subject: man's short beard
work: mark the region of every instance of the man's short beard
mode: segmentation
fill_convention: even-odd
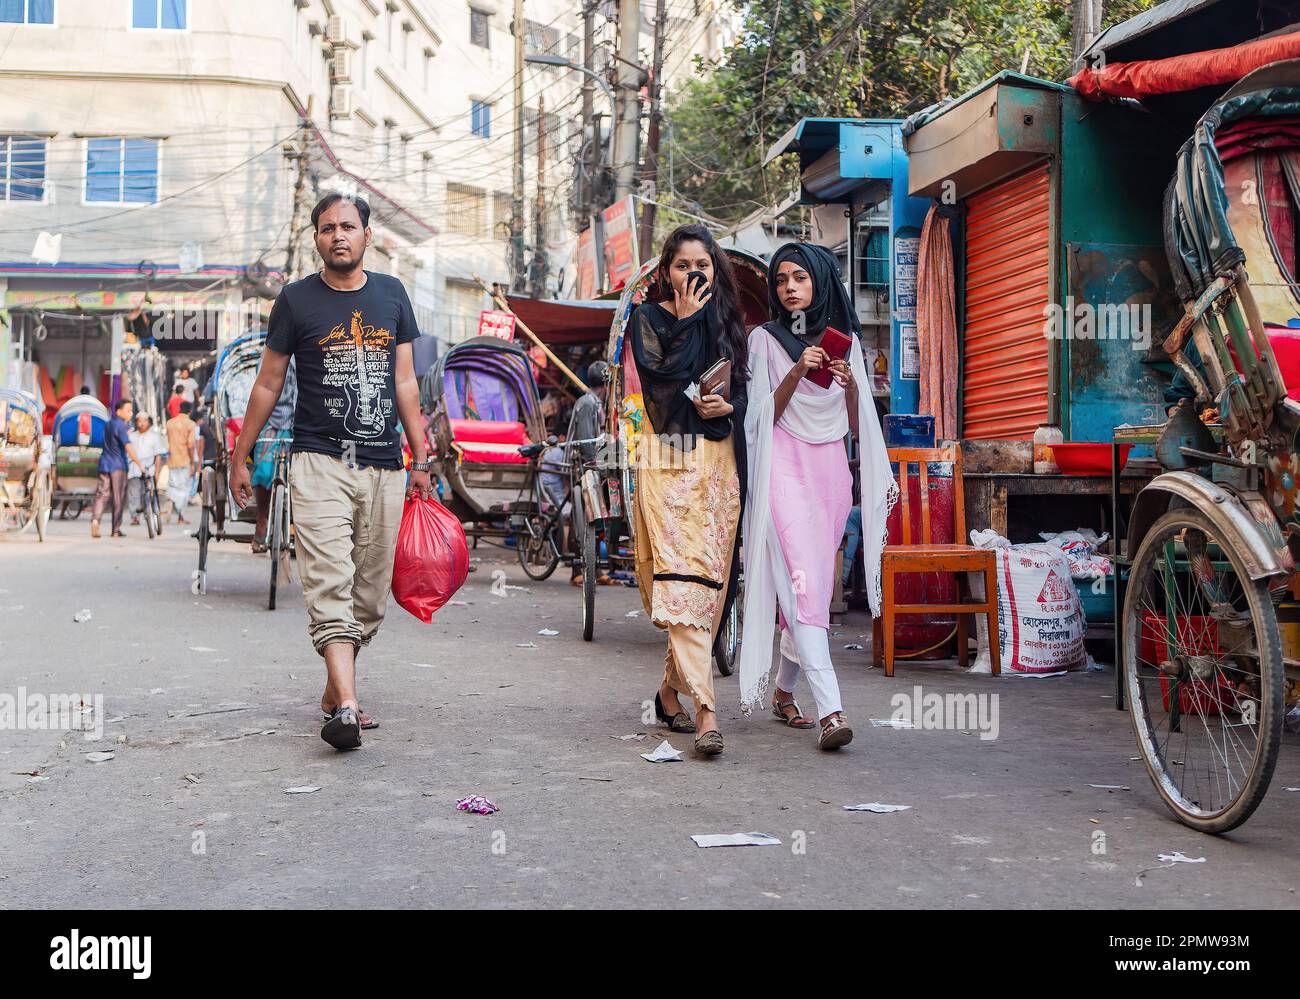
[[[322,259],[325,267],[327,269],[340,274],[350,274],[360,267],[362,263],[364,255],[364,248],[348,265],[340,265],[334,262],[332,258],[332,254],[323,255]]]

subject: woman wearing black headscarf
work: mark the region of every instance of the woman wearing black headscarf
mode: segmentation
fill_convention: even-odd
[[[749,333],[750,403],[745,426],[748,453],[749,499],[745,514],[746,635],[741,647],[740,680],[743,710],[748,713],[764,699],[772,662],[772,627],[777,607],[781,615],[781,663],[771,712],[791,728],[812,728],[792,696],[801,671],[811,687],[821,726],[819,748],[830,750],[848,744],[854,735],[845,720],[829,648],[829,607],[834,585],[835,559],[854,498],[845,439],[851,433],[860,442],[864,555],[872,614],[879,614],[880,553],[894,484],[864,365],[859,325],[833,253],[817,244],[790,243],[778,250],[769,263],[768,286],[771,321]],[[848,354],[835,360],[823,345],[831,328],[849,337]],[[831,380],[826,388],[809,379],[811,373],[829,369]]]
[[[745,383],[747,379],[747,349],[734,276],[727,256],[703,225],[685,225],[672,232],[663,247],[655,292],[630,318],[629,380],[639,379],[649,426],[638,447],[634,514],[637,575],[645,608],[653,623],[669,632],[664,678],[655,698],[656,715],[675,731],[698,732],[694,748],[705,756],[723,751],[712,684],[712,646],[721,620],[731,604],[738,567],[735,545],[743,497]],[[702,377],[723,359],[731,366],[726,392],[697,393]],[[694,723],[682,708],[678,694],[690,696],[697,712]]]

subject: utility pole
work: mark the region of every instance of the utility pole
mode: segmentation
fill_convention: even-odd
[[[524,66],[524,45],[523,0],[514,0],[512,31],[514,38],[515,69],[514,84],[515,119],[514,149],[513,196],[511,224],[511,272],[512,290],[521,293],[526,280],[524,245],[524,164],[525,146],[524,139],[525,119],[523,78]]]
[[[666,0],[657,0],[653,50],[652,73],[650,84],[651,115],[647,139],[647,148],[642,174],[646,200],[643,206],[640,236],[639,259],[643,261],[651,258],[654,247],[654,224],[658,197],[657,190],[657,174],[662,112],[661,102],[662,94],[661,76],[663,60],[663,45],[666,22]]]
[[[546,238],[545,197],[544,193],[546,144],[545,103],[544,94],[540,94],[537,116],[538,150],[537,173],[537,189],[535,197],[535,224],[534,247],[532,259],[532,296],[538,298],[544,297],[549,267]]]
[[[600,187],[597,180],[602,163],[600,126],[594,115],[594,83],[590,76],[583,74],[582,97],[582,120],[585,131],[590,129],[591,139],[584,150],[581,167],[585,172],[586,181],[580,183],[575,215],[580,219],[587,219],[594,209]],[[585,0],[582,11],[583,23],[583,67],[589,71],[594,70],[595,31],[594,26],[595,0]]]
[[[639,0],[619,0],[618,19],[617,107],[618,117],[614,133],[613,155],[615,176],[614,201],[633,193],[638,160],[637,149],[639,138],[639,92],[641,72],[638,62],[638,54],[641,16]]]
[[[300,249],[302,230],[306,224],[305,217],[307,209],[306,203],[311,102],[309,98],[306,116],[300,119],[297,146],[288,148],[285,154],[287,159],[296,162],[296,173],[290,229],[286,251],[285,273],[287,282],[296,280],[301,276]]]
[[[1096,38],[1100,32],[1103,16],[1103,0],[1072,0],[1073,13],[1072,30],[1072,69],[1078,69],[1080,57]]]

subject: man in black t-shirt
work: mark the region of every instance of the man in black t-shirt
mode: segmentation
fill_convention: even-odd
[[[404,472],[398,424],[420,428],[419,392],[410,344],[419,334],[407,294],[397,278],[362,270],[362,259],[371,239],[367,202],[332,193],[321,200],[312,211],[316,248],[325,265],[321,271],[285,286],[273,305],[265,350],[232,459],[231,491],[242,507],[254,497],[247,461],[281,394],[290,358],[296,363],[298,397],[294,415],[290,485],[298,559],[313,646],[325,661],[328,677],[321,705],[326,717],[321,737],[339,750],[360,747],[362,728],[378,727],[359,707],[355,686],[355,655],[380,628],[391,587],[395,542],[406,492],[430,496],[429,464],[422,434],[409,435],[414,460],[408,480]]]

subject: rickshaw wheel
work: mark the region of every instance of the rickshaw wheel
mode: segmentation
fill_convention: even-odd
[[[598,542],[595,524],[588,522],[583,526],[582,545],[583,583],[583,641],[592,641],[594,632],[595,614],[595,599],[597,582]]]
[[[51,489],[48,473],[43,470],[38,474],[32,499],[33,515],[39,542],[45,541],[46,529],[52,512]]]
[[[210,521],[210,509],[206,504],[201,507],[200,517],[196,536],[199,546],[199,553],[198,566],[194,579],[193,592],[200,595],[206,592],[206,565],[211,534]]]
[[[1225,833],[1245,822],[1261,802],[1269,786],[1281,744],[1284,704],[1284,675],[1279,628],[1266,580],[1251,580],[1239,553],[1221,541],[1207,516],[1189,506],[1169,511],[1153,523],[1133,559],[1123,612],[1123,665],[1128,707],[1137,742],[1153,784],[1170,811],[1187,826],[1211,834]]]
[[[544,581],[552,575],[558,565],[560,556],[545,519],[539,514],[529,514],[528,519],[528,526],[515,535],[517,556],[522,567],[528,577],[536,581]]]
[[[720,674],[729,677],[734,671],[741,630],[741,619],[743,599],[743,584],[738,584],[736,596],[728,613],[721,623],[714,645],[714,659]]]

